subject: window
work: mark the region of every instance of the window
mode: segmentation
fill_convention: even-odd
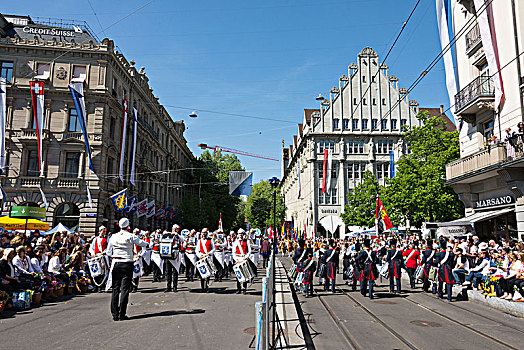
[[[382,105],[386,105],[386,99],[384,98],[382,98]]]
[[[381,120],[381,130],[383,130],[387,129],[387,120]]]
[[[373,78],[371,79],[372,83],[374,83],[376,79],[376,76],[375,75],[371,77]]]
[[[68,131],[71,132],[80,132],[81,130],[80,122],[77,114],[77,110],[75,109],[70,109],[69,112],[69,120]]]
[[[333,122],[333,128],[335,129],[339,129],[339,119],[334,119]]]
[[[392,130],[396,130],[397,128],[397,120],[391,120],[391,128]]]
[[[0,61],[0,77],[5,79],[7,83],[8,82],[10,83],[12,82],[13,72],[13,66],[14,66],[13,62],[10,62]]]
[[[343,129],[349,129],[349,120],[345,119],[343,119],[342,123]]]
[[[364,142],[362,141],[349,141],[348,144],[348,153],[353,154],[360,154],[364,153]]]
[[[112,96],[116,98],[117,96],[117,79],[113,77],[112,82]]]
[[[352,128],[353,130],[357,130],[358,128],[358,121],[357,119],[353,119],[352,122]]]
[[[78,231],[79,226],[80,212],[79,208],[75,204],[71,203],[64,203],[58,207],[55,211],[54,225],[56,226],[60,223],[74,231]]]
[[[69,178],[74,178],[78,177],[79,173],[80,156],[80,152],[67,152],[66,155],[65,168],[65,172],[64,177]]]
[[[363,103],[361,104],[366,105],[367,105],[367,103],[366,98],[363,98]]]
[[[407,120],[403,119],[401,119],[400,124],[401,127],[405,126],[407,124]]]
[[[372,100],[372,104],[375,105],[376,105],[376,98],[373,98]]]
[[[378,179],[390,178],[389,165],[389,163],[378,163],[376,166],[376,174]]]
[[[366,76],[362,76],[362,82],[365,83],[366,83]]]
[[[36,150],[29,150],[27,153],[26,175],[26,176],[35,177],[39,176],[39,168],[38,161],[39,163],[38,156],[38,151]]]
[[[74,66],[73,69],[72,80],[70,81],[75,82],[84,82],[86,79],[86,66]]]
[[[494,121],[492,120],[490,120],[482,124],[483,126],[483,133],[485,142],[488,142],[488,139],[492,137],[493,135]]]
[[[108,174],[112,174],[114,173],[113,170],[114,161],[112,157],[108,157],[107,160],[107,169],[106,173]]]
[[[372,119],[372,124],[371,122],[372,130],[377,130],[378,128],[378,120],[376,119]]]
[[[50,67],[49,63],[38,63],[37,66],[37,78],[42,79],[48,79],[50,76]]]
[[[347,170],[348,172],[347,177],[350,182],[354,182],[358,181],[362,178],[365,171],[365,164],[363,163],[349,163],[348,166]]]
[[[333,188],[331,189],[329,194],[331,195],[331,203],[333,204],[337,204],[337,189],[335,188]]]
[[[378,141],[376,145],[376,150],[377,154],[388,154],[390,150],[391,152],[393,149],[393,142],[392,140],[389,140],[385,141]]]
[[[363,130],[367,130],[368,128],[368,121],[369,120],[366,119],[362,120],[362,128]]]
[[[332,141],[326,140],[327,141],[321,140],[319,142],[319,152],[322,153],[324,152],[324,149],[330,149],[333,153],[334,149],[334,143],[336,142]]]
[[[111,116],[110,121],[109,130],[110,138],[114,138],[115,134],[115,129],[116,119],[112,117]]]

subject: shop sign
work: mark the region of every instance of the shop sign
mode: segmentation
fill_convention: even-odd
[[[507,196],[503,196],[491,198],[483,200],[480,200],[475,202],[475,206],[477,209],[480,208],[485,208],[495,206],[510,204],[514,202],[514,198],[509,195],[505,195]]]
[[[39,35],[63,36],[66,37],[74,37],[76,32],[82,32],[82,30],[78,28],[75,32],[75,30],[65,30],[58,28],[43,28],[26,26],[22,28],[22,29],[24,33]]]
[[[453,237],[466,236],[468,232],[468,228],[465,226],[451,226],[447,227],[439,227],[437,230],[437,236]]]
[[[39,207],[19,206],[13,206],[10,213],[10,217],[21,218],[45,218],[46,216],[46,209],[44,208]]]
[[[321,209],[321,213],[324,214],[338,214],[338,210],[336,209]]]

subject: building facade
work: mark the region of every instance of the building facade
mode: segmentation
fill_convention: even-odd
[[[471,231],[484,238],[494,238],[509,237],[522,239],[524,232],[524,161],[522,149],[522,134],[506,140],[506,130],[511,128],[511,133],[518,132],[518,123],[523,122],[522,67],[524,63],[521,53],[524,48],[524,4],[520,1],[490,1],[487,10],[474,8],[476,1],[463,0],[456,2],[453,12],[454,34],[466,33],[456,40],[456,64],[458,87],[454,107],[460,133],[460,159],[447,165],[446,171],[447,183],[451,185],[466,207],[465,218],[448,224],[457,226],[454,231],[460,233]],[[498,60],[498,66],[494,69],[489,66],[478,20],[480,13],[489,17],[488,33],[494,45],[494,53]],[[494,76],[500,73],[505,100],[500,106],[495,106],[495,91]]]
[[[39,187],[44,191],[48,203],[47,220],[52,226],[59,223],[88,234],[94,234],[97,226],[104,224],[111,229],[122,213],[115,213],[109,197],[127,187],[130,196],[136,194],[139,200],[147,198],[159,206],[178,208],[184,196],[186,178],[191,175],[188,169],[194,157],[186,144],[184,121],[173,121],[150,87],[143,67],[137,71],[134,61],[128,61],[109,39],[98,40],[85,23],[69,22],[34,21],[28,16],[0,15],[0,74],[7,82],[6,169],[1,176],[2,186],[7,195],[5,208],[14,205],[29,205],[44,206]],[[32,79],[44,81],[45,100],[43,140],[43,177],[39,174],[36,136],[29,83]],[[84,139],[68,85],[73,82],[83,82],[88,134],[94,171],[89,170]],[[132,109],[137,108],[138,126],[135,163],[135,187],[129,182]],[[118,177],[123,118],[127,118],[126,142],[123,181]],[[167,226],[168,222],[132,215],[132,224],[142,228]],[[123,116],[123,98],[128,100],[128,113]],[[92,198],[92,207],[88,204],[87,185]]]
[[[404,124],[408,127],[419,125],[419,121],[416,117],[419,107],[417,101],[408,99],[407,90],[399,87],[398,78],[390,73],[387,65],[380,63],[378,55],[372,48],[366,47],[358,54],[357,62],[349,65],[348,72],[339,78],[338,86],[332,88],[328,99],[321,99],[320,109],[306,109],[297,134],[293,136],[293,143],[287,148],[282,145],[282,191],[287,208],[286,220],[292,221],[295,227],[305,228],[308,235],[325,232],[319,221],[328,216],[338,217],[344,210],[347,193],[359,184],[365,171],[370,170],[381,184],[392,175],[394,162],[405,149],[401,136]],[[332,162],[331,187],[322,193],[324,149],[332,150]],[[343,224],[334,232],[334,236],[343,236],[347,231]]]

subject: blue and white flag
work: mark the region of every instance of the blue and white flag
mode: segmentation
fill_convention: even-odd
[[[45,206],[46,210],[48,209],[48,205],[46,197],[41,187],[39,187],[39,188],[41,195],[43,201]]]
[[[6,80],[0,76],[0,169],[3,171],[5,168],[5,135],[7,111],[6,98]]]
[[[68,85],[71,93],[72,97],[77,113],[77,115],[84,138],[88,157],[88,164],[90,169],[94,172],[94,169],[92,164],[91,155],[87,130],[87,122],[85,108],[85,104],[83,90],[83,83],[74,83]]]
[[[131,215],[137,211],[137,195],[132,195],[128,200],[128,206],[126,210],[125,211],[126,215],[130,216]]]
[[[238,171],[230,171],[229,174],[229,189],[230,195],[238,196],[241,195],[251,195],[251,191],[253,174],[252,172]]]
[[[131,148],[130,159],[130,183],[134,185],[135,185],[135,156],[136,152],[137,130],[137,112],[136,108],[133,108],[133,112],[132,119],[133,117],[132,130]]]
[[[126,209],[128,205],[127,190],[126,188],[110,197],[113,204],[116,212],[122,211],[122,210]]]

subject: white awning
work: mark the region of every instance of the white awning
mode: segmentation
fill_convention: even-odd
[[[470,216],[455,220],[447,222],[437,223],[438,227],[460,226],[473,225],[474,223],[484,221],[513,211],[516,209],[514,208],[506,208],[497,210],[487,211],[481,211],[477,212]]]
[[[321,219],[319,222],[327,231],[333,234],[338,227],[344,224],[343,223],[342,219],[338,216],[330,215]]]

